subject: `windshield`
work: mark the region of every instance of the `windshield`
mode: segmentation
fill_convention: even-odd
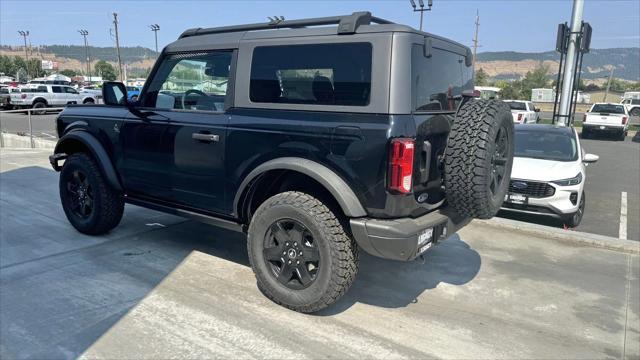
[[[526,111],[526,107],[524,102],[507,102],[511,109],[511,110],[515,110]]]
[[[625,107],[621,105],[607,104],[595,104],[591,110],[590,112],[597,113],[606,113],[619,114],[623,114],[625,113],[624,108]]]
[[[554,131],[539,131],[515,130],[515,150],[514,157],[520,157],[559,161],[576,161],[578,156],[576,138],[571,134]]]

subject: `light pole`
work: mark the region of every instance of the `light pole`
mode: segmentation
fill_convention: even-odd
[[[151,24],[153,25],[149,25],[150,29],[154,32],[155,38],[155,47],[156,55],[158,52],[158,46],[157,33],[160,29],[160,26],[157,24]]]
[[[420,12],[420,31],[422,31],[423,23],[423,15],[424,11],[431,11],[432,6],[433,4],[433,0],[428,0],[427,7],[426,9],[423,0],[418,0],[420,8],[418,9],[414,0],[410,0],[410,2],[414,12]]]
[[[22,36],[24,39],[24,44],[26,63],[26,67],[27,77],[30,77],[29,68],[29,60],[27,48],[27,38],[29,35],[29,31],[27,30],[28,31],[19,30],[18,32],[20,36]]]
[[[87,70],[87,74],[89,81],[91,81],[90,60],[89,54],[87,37],[88,35],[88,31],[84,29],[78,30],[78,32],[82,35],[84,39],[85,53]]]

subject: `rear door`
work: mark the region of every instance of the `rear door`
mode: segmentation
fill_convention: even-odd
[[[53,93],[49,99],[49,105],[54,106],[59,106],[66,105],[66,95],[64,91],[62,86],[55,85],[51,86],[52,93]]]

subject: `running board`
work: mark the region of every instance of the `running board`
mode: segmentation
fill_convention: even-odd
[[[210,215],[203,214],[188,210],[173,207],[142,199],[129,195],[125,197],[125,202],[130,204],[139,206],[166,213],[171,214],[205,223],[211,225],[238,232],[245,232],[244,225],[235,222]]]

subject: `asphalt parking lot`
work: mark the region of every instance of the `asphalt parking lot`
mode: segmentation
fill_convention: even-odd
[[[57,175],[47,166],[47,151],[1,149],[0,160],[0,358],[179,358],[630,358],[640,358],[640,266],[638,252],[625,253],[559,241],[476,222],[429,251],[422,262],[398,263],[362,255],[359,276],[350,292],[334,306],[316,315],[298,314],[274,305],[259,292],[248,264],[245,241],[241,235],[129,205],[121,225],[107,236],[89,237],[76,233],[63,216],[57,193]]]
[[[35,138],[36,137],[53,140],[57,139],[57,135],[55,129],[55,120],[57,116],[57,113],[48,113],[44,115],[32,115],[32,126]],[[0,126],[3,131],[13,134],[23,133],[28,134],[28,117],[26,113],[4,113],[0,112]]]
[[[622,198],[626,196],[626,238],[633,240],[640,240],[640,136],[636,135],[635,138],[627,137],[624,142],[616,140],[606,136],[600,136],[595,139],[582,139],[582,144],[586,151],[600,156],[600,161],[587,167],[587,177],[585,188],[587,202],[584,217],[581,224],[574,230],[614,237],[619,237],[621,224]],[[561,227],[564,225],[559,221],[542,216],[535,216],[512,213],[502,211],[500,216],[518,220],[531,222],[556,227]]]

